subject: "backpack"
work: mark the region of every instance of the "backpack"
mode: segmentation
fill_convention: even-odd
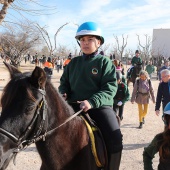
[[[139,93],[139,79],[137,79],[137,93]],[[151,87],[151,83],[150,79],[148,79],[149,87],[150,88]],[[149,95],[149,93],[140,93],[144,95]]]
[[[117,93],[116,94],[114,98],[118,100],[123,100],[125,97],[125,87],[124,83],[121,82],[120,87],[118,90],[117,88]],[[121,93],[118,93],[118,91],[121,89]]]

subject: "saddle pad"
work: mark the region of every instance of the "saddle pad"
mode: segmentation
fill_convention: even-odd
[[[88,123],[88,122],[82,115],[81,117],[84,121],[88,130],[89,135],[91,143],[92,152],[97,166],[100,167],[106,167],[107,165],[107,153],[104,141],[101,133],[98,127],[94,125]]]

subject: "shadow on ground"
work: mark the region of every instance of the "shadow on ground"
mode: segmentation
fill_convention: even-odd
[[[123,150],[137,150],[135,149],[143,148],[149,145],[149,143],[144,143],[142,144],[124,144],[123,146]]]
[[[134,128],[138,129],[138,125],[134,124],[124,124],[120,126],[122,127],[120,128]]]

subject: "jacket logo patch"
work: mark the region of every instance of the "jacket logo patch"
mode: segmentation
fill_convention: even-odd
[[[98,69],[97,68],[93,68],[92,70],[92,74],[97,75],[98,73]]]

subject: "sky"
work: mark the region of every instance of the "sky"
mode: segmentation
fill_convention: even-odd
[[[135,51],[138,46],[138,42],[137,35],[139,35],[142,44],[145,44],[145,36],[146,34],[152,37],[153,29],[159,29],[170,28],[170,0],[111,0],[47,0],[38,0],[39,4],[50,7],[55,7],[55,10],[51,11],[51,12],[55,14],[47,15],[32,16],[26,15],[33,21],[38,22],[41,26],[45,26],[52,39],[58,28],[68,22],[70,23],[64,27],[59,33],[57,37],[57,43],[66,46],[72,50],[76,44],[75,35],[79,25],[85,22],[92,21],[98,23],[102,30],[102,33],[105,40],[105,44],[110,44],[110,48],[115,45],[115,40],[113,35],[118,36],[120,43],[122,42],[122,35],[128,36],[126,50],[131,49]],[[17,17],[18,14],[11,9],[7,15],[6,20],[10,20]],[[42,8],[34,4],[29,4],[27,8],[34,9]],[[46,9],[45,13],[50,13],[49,9]],[[16,0],[15,4],[16,3],[21,0]]]

